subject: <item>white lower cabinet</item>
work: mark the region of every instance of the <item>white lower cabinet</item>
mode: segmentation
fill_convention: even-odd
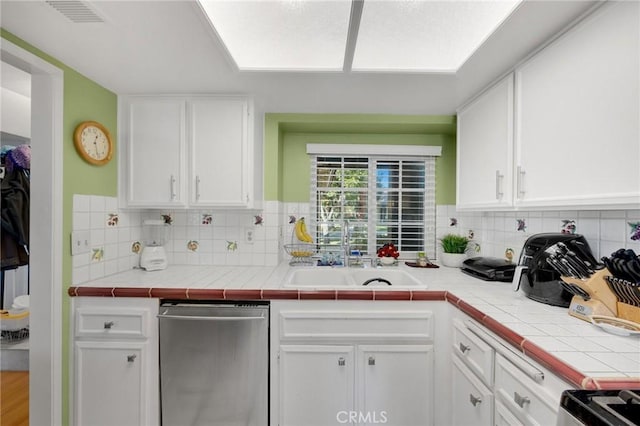
[[[452,382],[452,424],[460,426],[491,426],[493,423],[493,394],[491,390],[481,382],[471,370],[465,366],[463,362],[458,358],[454,356],[453,359]]]
[[[496,358],[495,386],[496,398],[524,425],[533,426],[538,425],[543,426],[556,424],[559,399],[554,399],[546,392],[541,384],[533,380],[520,369],[499,354]]]
[[[143,381],[145,377],[143,368],[146,344],[119,342],[75,342],[76,380],[76,404],[77,408],[75,422],[79,425],[109,426],[114,425],[138,425],[147,424],[144,414],[146,401],[144,393],[145,387]]]
[[[158,301],[154,299],[73,297],[72,321],[73,325],[73,358],[72,405],[73,424],[80,426],[143,426],[159,424],[158,341],[157,323]]]
[[[513,349],[511,345],[459,312],[455,312],[453,322],[452,355],[452,393],[451,424],[455,426],[477,425],[516,426],[520,425],[533,426],[556,425],[561,393],[565,390],[573,388],[571,384],[565,382],[537,363]]]
[[[355,372],[354,363],[354,350],[353,346],[315,345],[281,345],[280,350],[280,360],[279,364],[280,380],[280,426],[292,425],[325,426],[339,424],[337,418],[339,414],[343,412],[348,413],[354,411],[354,396],[353,392]]]
[[[405,305],[366,302],[360,303],[300,304],[281,302],[272,304],[271,314],[272,348],[278,348],[272,356],[272,417],[271,424],[282,426],[378,425],[425,426],[434,424],[434,374],[433,313],[427,310],[420,310],[412,306]]]

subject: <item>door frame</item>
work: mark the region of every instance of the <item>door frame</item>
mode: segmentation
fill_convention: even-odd
[[[63,98],[64,76],[63,70],[6,40],[1,38],[0,59],[31,74],[31,138],[32,156],[30,207],[30,285],[29,395],[29,416],[31,425],[60,425],[62,420],[62,284],[63,172]]]

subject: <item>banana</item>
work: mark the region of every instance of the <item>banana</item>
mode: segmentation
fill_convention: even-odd
[[[296,236],[300,241],[305,242],[311,243],[313,242],[313,238],[309,234],[307,230],[305,222],[303,217],[301,217],[296,223],[294,228]]]

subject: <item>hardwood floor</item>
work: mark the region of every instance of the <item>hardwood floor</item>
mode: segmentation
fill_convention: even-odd
[[[0,371],[0,425],[5,426],[29,426],[29,371]]]

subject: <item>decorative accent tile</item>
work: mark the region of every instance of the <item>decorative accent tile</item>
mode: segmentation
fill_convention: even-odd
[[[202,214],[202,219],[201,224],[204,225],[211,225],[212,223],[212,215],[210,214],[205,214]]]
[[[173,219],[171,214],[161,214],[163,221],[164,219],[165,224],[171,225],[173,223]]]
[[[191,240],[187,242],[187,249],[192,252],[197,252],[199,247],[199,242],[196,240]]]
[[[138,241],[134,241],[131,246],[131,252],[137,254],[139,254],[141,251],[141,243]]]
[[[630,234],[629,236],[630,240],[635,241],[640,241],[640,222],[628,222],[628,224],[630,228]]]
[[[254,225],[263,225],[264,221],[263,217],[260,213],[260,215],[255,215],[254,217],[254,221],[255,219]]]
[[[576,232],[576,225],[575,220],[566,219],[562,219],[564,220],[561,220],[562,224],[560,232],[564,234],[575,234]]]
[[[106,223],[108,227],[114,227],[118,225],[119,217],[120,216],[116,213],[109,213],[108,215],[107,222],[108,223]]]
[[[450,217],[450,222],[449,226],[452,227],[456,227],[458,224],[458,219],[453,217],[451,219]]]
[[[512,263],[514,255],[514,250],[511,248],[507,248],[504,253],[505,259]]]
[[[296,216],[292,215],[289,215],[289,219],[288,222],[289,224],[293,224],[297,221]]]
[[[104,258],[104,250],[103,246],[98,248],[93,248],[92,251],[91,258],[91,262],[101,262]]]
[[[237,241],[227,241],[227,251],[231,251],[232,252],[237,250],[238,249],[238,245]]]
[[[526,224],[525,219],[516,219],[517,224],[516,227],[516,231],[526,232]]]

